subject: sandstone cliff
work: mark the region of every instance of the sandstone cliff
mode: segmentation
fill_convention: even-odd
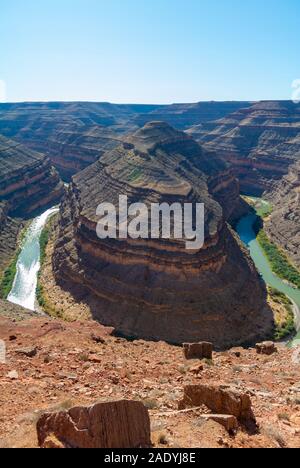
[[[52,167],[49,159],[43,155],[32,151],[18,143],[0,136],[0,201],[4,202],[7,206],[7,213],[11,216],[27,217],[44,207],[57,203],[63,194],[63,185],[55,169]]]
[[[223,158],[233,166],[236,175],[240,181],[243,192],[255,195],[260,195],[265,191],[272,191],[276,185],[288,172],[289,168],[300,156],[300,104],[295,104],[291,101],[268,101],[257,103],[247,108],[242,109],[220,120],[191,128],[189,133],[208,148],[217,152]]]
[[[185,130],[195,125],[200,125],[204,123],[220,119],[242,108],[248,107],[252,104],[248,102],[231,101],[225,102],[204,102],[185,104],[175,104],[166,106],[162,106],[146,114],[137,115],[134,121],[140,126],[144,125],[148,122],[155,120],[164,121],[176,128],[181,130]]]
[[[177,128],[186,129],[193,125],[223,117],[228,114],[249,104],[236,102],[220,103],[213,102],[193,104],[180,104],[168,106],[148,105],[116,105],[108,103],[90,103],[86,102],[62,103],[30,103],[0,104],[0,133],[10,138],[15,139],[34,150],[44,153],[50,158],[64,180],[69,181],[72,176],[96,161],[106,151],[115,147],[121,135],[132,131],[149,121],[158,120],[165,120]]]
[[[59,283],[89,301],[94,317],[103,324],[113,326],[121,333],[130,336],[180,343],[186,341],[209,340],[221,348],[236,343],[252,340],[269,332],[273,324],[272,315],[266,305],[266,290],[250,259],[227,224],[235,209],[239,204],[238,185],[225,164],[214,155],[203,151],[199,145],[186,135],[173,129],[165,123],[149,123],[116,149],[107,153],[97,162],[75,177],[62,204],[60,223],[60,232],[53,258],[53,266]],[[108,201],[117,205],[119,194],[127,195],[130,202],[204,202],[206,209],[205,247],[193,256],[185,250],[183,242],[173,240],[99,240],[96,235],[96,209],[99,203]]]
[[[46,154],[50,159],[59,172],[63,179],[69,181],[70,177],[97,160],[106,150],[114,148],[119,135],[135,127],[131,121],[141,112],[147,114],[160,106],[142,105],[116,105],[108,103],[99,103],[77,102],[71,103],[55,102],[53,103],[30,103],[0,104],[0,134],[16,140],[36,151]]]
[[[271,202],[273,206],[273,211],[269,220],[266,224],[266,228],[270,238],[284,249],[294,261],[297,266],[300,267],[300,160],[298,163],[291,167],[289,173],[269,196]]]

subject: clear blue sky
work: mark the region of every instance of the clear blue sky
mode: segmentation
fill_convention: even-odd
[[[235,100],[290,99],[292,94],[291,85],[294,80],[300,78],[300,0],[0,0],[0,89],[0,99],[4,99],[3,81],[6,85],[6,101],[41,100],[81,100],[148,103],[192,102],[203,100]]]

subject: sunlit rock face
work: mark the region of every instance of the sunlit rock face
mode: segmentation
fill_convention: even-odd
[[[20,142],[33,150],[46,154],[50,159],[64,180],[69,181],[72,176],[96,161],[104,152],[117,146],[120,135],[137,126],[132,122],[138,113],[149,113],[160,106],[142,105],[117,105],[106,103],[72,102],[68,103],[60,102],[49,103],[28,103],[0,104],[0,134]]]
[[[239,186],[226,164],[214,154],[205,151],[190,137],[162,122],[152,122],[136,132],[113,150],[104,154],[101,159],[75,177],[63,201],[59,225],[59,232],[53,259],[53,265],[57,281],[77,297],[89,303],[93,316],[102,323],[115,327],[118,332],[126,336],[166,341],[174,343],[201,341],[210,341],[220,348],[243,342],[254,341],[259,337],[266,336],[273,326],[272,315],[266,306],[266,290],[247,252],[242,247],[227,222],[240,207]],[[173,239],[123,239],[99,239],[96,234],[96,207],[103,202],[110,202],[117,206],[119,194],[128,196],[129,203],[196,202],[205,203],[205,244],[201,250],[192,254],[185,249],[184,242]]]
[[[47,157],[39,153],[35,152],[16,142],[0,136],[0,200],[7,205],[7,212],[10,216],[27,217],[33,213],[45,207],[58,202],[63,193],[63,184],[56,171]]]
[[[68,182],[71,177],[99,159],[103,153],[117,147],[122,135],[130,133],[147,122],[155,120],[162,120],[168,122],[176,128],[184,130],[194,125],[224,117],[242,107],[246,107],[249,103],[231,102],[205,102],[193,104],[159,105],[119,105],[107,103],[71,102],[52,102],[48,103],[28,103],[0,104],[0,134],[18,141],[32,149],[44,153],[49,157],[63,179]]]
[[[266,224],[266,229],[272,240],[286,251],[298,267],[300,267],[300,162],[291,167],[289,173],[269,196],[270,201],[273,206],[273,211],[270,218]]]
[[[51,164],[48,158],[27,148],[16,142],[8,139],[0,135],[0,277],[16,252],[18,235],[22,226],[22,219],[31,217],[45,208],[59,202],[64,192],[64,186],[56,171]]]
[[[192,127],[189,132],[193,137],[207,148],[217,152],[223,159],[231,164],[235,174],[239,179],[242,191],[249,194],[260,195],[266,191],[273,191],[277,184],[288,172],[290,166],[300,159],[300,104],[296,104],[291,101],[267,101],[257,103],[240,110],[217,121]]]

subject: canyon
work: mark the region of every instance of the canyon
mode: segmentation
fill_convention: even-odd
[[[152,122],[125,139],[121,145],[107,153],[94,164],[74,177],[67,193],[62,202],[58,238],[54,249],[53,266],[55,277],[62,287],[82,296],[89,302],[93,317],[105,325],[113,326],[118,332],[128,337],[161,340],[179,344],[185,341],[206,340],[214,342],[216,347],[221,348],[256,340],[272,333],[273,322],[272,313],[268,307],[266,290],[249,256],[238,240],[227,222],[240,211],[242,203],[239,197],[239,186],[226,164],[214,154],[203,151],[201,147],[187,135],[161,122]],[[184,240],[168,239],[149,240],[141,239],[98,239],[96,233],[97,216],[96,209],[99,204],[108,201],[118,206],[119,194],[127,195],[129,203],[142,202],[146,204],[176,201],[183,202],[200,202],[205,204],[205,247],[192,256],[185,249]]]
[[[241,190],[245,193],[259,196],[266,192],[274,191],[278,182],[288,173],[289,169],[300,157],[300,105],[291,101],[263,101],[241,109],[218,120],[196,125],[188,130],[193,137],[207,148],[217,152],[224,159],[231,164],[241,184]]]
[[[276,188],[269,196],[271,202],[273,207],[273,211],[266,225],[267,232],[271,239],[284,250],[300,269],[300,188],[300,161],[289,168],[289,174],[283,178]]]
[[[61,201],[60,212],[47,227],[49,239],[38,281],[52,317],[0,300],[0,340],[6,350],[6,362],[0,362],[1,413],[0,424],[0,446],[37,447],[36,421],[57,420],[43,413],[73,414],[76,404],[85,415],[85,406],[126,400],[142,403],[149,410],[152,445],[157,448],[196,447],[298,447],[300,442],[299,389],[299,349],[265,344],[254,346],[260,341],[274,337],[274,317],[281,307],[270,303],[266,285],[256,268],[248,250],[233,228],[250,209],[239,193],[263,196],[272,204],[272,212],[263,222],[269,237],[286,252],[295,265],[299,266],[299,200],[300,180],[299,151],[300,107],[292,102],[266,101],[261,103],[244,102],[177,104],[169,106],[117,105],[106,103],[36,103],[0,104],[0,263],[0,278],[17,253],[24,230],[32,219]],[[129,203],[205,203],[205,245],[199,252],[187,253],[184,239],[99,239],[96,234],[97,218],[96,209],[101,202],[110,202],[117,206],[119,194],[128,196]],[[210,414],[219,404],[181,409],[180,405],[189,390],[195,388],[217,395],[242,395],[243,401],[251,401],[257,426],[254,432],[230,415]],[[203,342],[201,347],[215,348],[211,359],[186,359],[181,344]],[[273,355],[258,354],[268,346]],[[58,440],[52,439],[46,443],[59,445]]]
[[[29,219],[37,212],[60,201],[64,191],[64,186],[58,174],[47,157],[28,148],[15,141],[0,136],[0,250],[1,254],[0,265],[0,273],[4,270],[15,253],[17,246],[18,237],[21,229],[24,225],[24,220]]]
[[[130,133],[150,121],[162,120],[179,129],[186,129],[193,125],[223,117],[229,113],[242,107],[246,107],[248,103],[227,102],[221,103],[212,102],[193,104],[181,104],[169,106],[147,105],[118,105],[106,103],[73,102],[75,103],[30,103],[0,104],[0,133],[27,145],[31,148],[46,154],[50,158],[64,180],[69,181],[73,175],[99,159],[104,152],[118,145],[118,141],[123,134]]]

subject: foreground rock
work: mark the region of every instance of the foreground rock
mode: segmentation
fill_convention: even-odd
[[[215,413],[235,416],[238,420],[243,422],[255,420],[252,409],[251,398],[246,394],[238,391],[232,388],[219,386],[220,385],[189,385],[184,388],[184,398],[179,403],[179,410],[194,406],[197,407],[204,405],[206,406]]]
[[[230,352],[214,352],[214,365],[207,361],[186,361],[181,348],[161,342],[128,341],[112,335],[113,330],[102,327],[99,323],[88,321],[67,322],[46,317],[32,317],[28,311],[23,310],[23,321],[20,308],[10,303],[7,309],[0,301],[0,338],[6,343],[7,353],[6,364],[0,364],[0,447],[38,448],[36,425],[37,417],[43,413],[57,413],[75,407],[91,406],[98,402],[127,400],[143,402],[149,409],[152,431],[151,439],[157,448],[203,448],[220,447],[249,448],[276,448],[283,439],[286,447],[295,448],[300,446],[300,421],[299,417],[300,383],[299,349],[291,349],[278,345],[278,352],[266,358],[259,357],[253,348],[244,349],[239,358]],[[212,385],[221,382],[229,386],[234,382],[240,393],[250,394],[253,410],[261,431],[249,436],[248,431],[240,430],[234,436],[229,436],[226,428],[212,420],[203,423],[203,417],[208,411],[205,406],[188,408],[178,412],[178,400],[182,398],[184,386],[195,384]],[[40,352],[34,357],[29,359],[17,354],[15,350],[35,345]],[[45,441],[45,446],[65,446],[53,435]],[[92,332],[105,339],[106,345],[99,344],[91,339]],[[18,375],[18,379],[12,379],[7,375],[14,370]],[[89,362],[89,356],[97,356],[97,362]],[[193,368],[195,364],[202,369],[194,373]],[[223,419],[224,413],[216,415]],[[14,307],[17,313],[12,313]]]
[[[69,448],[143,448],[151,447],[150,428],[150,421],[148,412],[142,403],[131,401],[120,401],[116,402],[102,403],[91,407],[79,407],[70,409],[68,412],[64,412],[49,414],[44,414],[39,420],[37,424],[38,439],[40,447],[45,448],[55,445],[60,447]]]
[[[212,359],[213,351],[213,343],[201,342],[200,343],[186,344],[183,345],[183,349],[185,358],[189,360],[190,359],[207,359],[211,360]]]
[[[21,348],[16,350],[16,353],[22,356],[29,357],[27,358],[32,358],[36,356],[38,351],[37,348],[38,347],[27,347],[25,348]]]
[[[264,342],[262,343],[258,343],[256,346],[257,354],[271,355],[277,352],[277,349],[274,343],[272,342]]]

